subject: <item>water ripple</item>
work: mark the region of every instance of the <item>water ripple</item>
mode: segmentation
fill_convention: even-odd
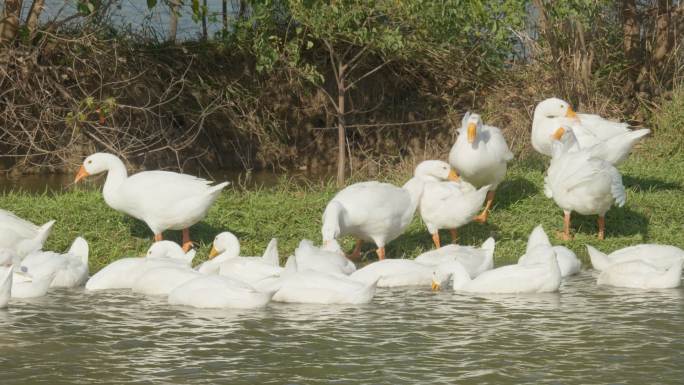
[[[372,304],[359,306],[332,306],[272,304],[261,310],[201,310],[169,306],[160,298],[149,298],[129,292],[87,293],[81,290],[58,290],[43,298],[14,302],[11,308],[0,311],[0,361],[2,384],[94,384],[103,383],[140,384],[149,383],[198,384],[229,383],[392,384],[424,382],[442,384],[502,384],[615,383],[630,384],[679,383],[684,376],[684,341],[683,290],[637,291],[599,287],[589,272],[564,281],[560,293],[540,295],[461,295],[446,290],[435,294],[426,289],[379,290]]]

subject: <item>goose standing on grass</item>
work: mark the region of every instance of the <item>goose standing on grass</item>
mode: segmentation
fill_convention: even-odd
[[[534,243],[528,246],[528,253],[535,262],[528,264],[513,264],[486,271],[473,279],[460,263],[455,263],[451,274],[440,274],[437,270],[433,277],[433,289],[438,289],[451,279],[453,289],[458,292],[503,294],[508,293],[535,293],[554,292],[558,290],[561,280],[561,274],[554,250],[548,240],[541,237],[535,237],[531,239]]]
[[[30,254],[21,262],[22,270],[30,274],[37,275],[45,275],[49,271],[56,270],[57,273],[50,287],[59,287],[70,288],[83,285],[88,279],[89,272],[88,261],[89,248],[85,238],[77,237],[70,248],[65,254],[61,254],[49,251],[41,251]]]
[[[37,226],[32,223],[25,220],[8,211],[0,209],[0,248],[5,248],[13,250],[19,257],[24,257],[31,253],[42,249],[44,243],[48,237],[55,222],[54,220],[49,221],[41,226]]]
[[[562,277],[565,277],[579,273],[581,268],[581,263],[574,252],[566,247],[562,246],[553,246]],[[532,252],[534,247],[539,244],[551,244],[549,239],[541,225],[538,225],[529,236],[526,253],[518,259],[518,264],[526,264],[537,263],[542,262],[536,258],[541,256]]]
[[[642,261],[661,269],[667,269],[678,261],[684,260],[684,250],[674,246],[654,244],[641,244],[628,247],[615,251],[608,255],[589,245],[586,246],[591,260],[592,265],[595,270],[602,271],[615,264],[637,261]]]
[[[613,204],[622,207],[627,199],[620,172],[610,163],[595,156],[591,148],[573,151],[577,143],[572,129],[566,128],[560,140],[554,140],[552,158],[545,180],[544,187],[546,196],[553,199],[564,212],[564,229],[560,239],[571,240],[570,227],[571,212],[575,211],[583,215],[598,215],[598,239],[605,239],[605,214]]]
[[[124,163],[114,155],[106,153],[96,153],[86,158],[75,178],[75,183],[88,176],[108,172],[103,190],[103,195],[106,203],[115,210],[123,212],[146,223],[153,233],[155,241],[160,241],[164,230],[182,230],[184,251],[188,250],[193,246],[190,238],[189,227],[203,219],[206,215],[209,208],[218,197],[221,191],[229,182],[225,182],[211,187],[209,181],[185,174],[163,171],[147,171],[128,176]]]
[[[508,162],[514,158],[499,128],[483,124],[480,115],[467,112],[462,121],[462,125],[458,130],[459,135],[449,154],[449,162],[463,179],[478,188],[489,186],[487,194],[485,207],[481,214],[475,217],[474,220],[483,223],[487,221],[489,210],[491,209],[497,187],[505,177]]]
[[[145,257],[134,257],[122,258],[115,261],[106,266],[91,277],[87,282],[85,286],[86,290],[92,291],[96,290],[119,289],[131,289],[140,276],[148,270],[152,268],[167,266],[180,266],[189,267],[196,253],[196,250],[191,250],[186,253],[178,244],[170,241],[157,241],[149,249]]]
[[[360,253],[360,248],[363,241],[374,242],[377,247],[377,254],[380,260],[385,259],[385,245],[402,234],[411,221],[420,202],[426,182],[450,180],[455,181],[460,179],[447,163],[435,160],[429,160],[419,163],[414,172],[414,176],[400,188],[391,184],[374,181],[353,184],[340,191],[328,204],[323,215],[322,236],[324,245],[340,237],[350,235],[357,239],[352,258],[357,258]]]
[[[602,147],[601,152],[596,154],[602,159],[615,165],[619,164],[627,158],[633,146],[643,137],[650,133],[649,129],[630,130],[628,124],[607,120],[597,115],[576,113],[568,103],[558,98],[549,98],[539,103],[536,107],[534,113],[531,138],[533,147],[540,153],[548,156],[552,155],[552,144],[554,139],[559,140],[562,136],[566,126],[572,128],[577,139],[577,149],[586,149],[598,145]]]
[[[439,229],[450,229],[452,243],[457,243],[457,228],[471,222],[482,206],[489,191],[489,185],[476,189],[470,184],[462,180],[458,182],[447,181],[443,182],[427,182],[419,205],[421,217],[431,235],[436,248],[441,248]]]
[[[471,246],[449,245],[433,250],[424,253],[415,258],[415,261],[423,265],[435,267],[444,263],[454,261],[460,262],[472,278],[475,278],[482,273],[493,268],[494,264],[493,261],[495,246],[495,242],[494,238],[490,237],[478,248]]]
[[[634,260],[611,265],[601,272],[597,280],[597,285],[606,285],[620,287],[642,289],[663,289],[679,287],[681,283],[682,267],[684,263],[684,259],[680,258],[671,265],[665,268],[656,266],[642,260]]]

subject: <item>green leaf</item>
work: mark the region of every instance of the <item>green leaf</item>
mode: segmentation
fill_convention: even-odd
[[[157,3],[157,0],[147,0],[147,5],[148,9],[151,9],[155,7]]]

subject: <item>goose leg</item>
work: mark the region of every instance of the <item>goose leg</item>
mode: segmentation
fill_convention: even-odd
[[[572,239],[572,237],[570,233],[571,213],[570,211],[564,211],[564,228],[563,233],[560,234],[559,237],[562,240],[567,241]]]
[[[452,240],[452,244],[458,244],[458,238],[457,229],[450,229],[451,238]]]
[[[486,197],[486,202],[485,207],[482,213],[479,215],[473,218],[473,220],[477,222],[484,223],[486,222],[488,217],[488,213],[492,206],[495,195],[495,191],[488,191]]]
[[[355,246],[351,254],[347,256],[348,258],[353,259],[358,259],[360,255],[361,248],[363,241],[359,239],[357,239],[355,245]]]
[[[376,252],[378,256],[379,260],[384,260],[385,258],[385,250],[384,246],[377,249]]]
[[[160,234],[155,234],[154,237],[154,241],[157,242],[163,240],[163,238],[162,233],[158,233]]]
[[[605,216],[598,215],[598,237],[600,240],[604,240],[605,238]]]
[[[434,243],[436,248],[440,248],[440,241],[439,230],[437,230],[433,235],[432,233],[432,237],[433,243]]]
[[[186,228],[182,230],[182,233],[183,243],[182,247],[185,252],[188,252],[193,247],[193,243],[190,238],[190,235],[189,228]]]

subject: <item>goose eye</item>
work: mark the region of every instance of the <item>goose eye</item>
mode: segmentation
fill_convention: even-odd
[[[87,163],[88,164],[92,164],[92,160],[88,160]]]

